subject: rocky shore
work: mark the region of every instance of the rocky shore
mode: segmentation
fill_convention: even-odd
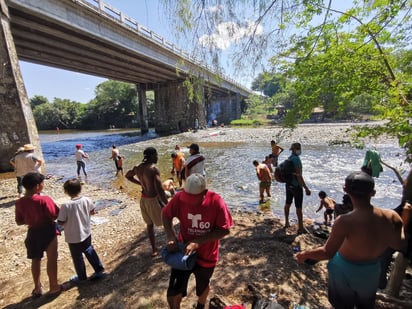
[[[138,189],[136,185],[119,180],[124,185],[109,189],[103,189],[97,184],[84,184],[82,193],[95,201],[100,209],[94,220],[92,231],[93,242],[110,276],[102,280],[72,287],[55,298],[44,296],[34,300],[29,297],[33,286],[30,271],[30,260],[26,259],[24,243],[26,227],[16,225],[14,219],[14,205],[17,198],[16,181],[11,173],[1,174],[0,199],[0,254],[2,262],[0,268],[0,307],[8,308],[166,308],[166,290],[168,283],[169,268],[162,262],[160,257],[152,258],[143,220],[140,215]],[[302,250],[323,244],[324,240],[311,234],[297,235],[295,226],[287,230],[282,229],[282,222],[275,218],[269,213],[256,213],[234,212],[235,225],[230,235],[222,241],[221,260],[216,268],[212,284],[213,288],[210,297],[217,297],[228,305],[244,303],[250,309],[257,291],[263,298],[274,300],[285,308],[292,308],[296,303],[311,308],[328,308],[326,262],[320,262],[314,266],[298,265],[293,258],[294,248],[298,247]],[[349,143],[351,139],[350,124],[332,124],[328,125],[303,125],[291,132],[278,127],[249,129],[222,128],[203,130],[196,133],[189,132],[170,137],[161,137],[166,141],[214,142],[267,140],[281,138],[284,143],[295,141],[303,143],[314,140],[319,143],[341,142]],[[68,248],[63,237],[59,237],[59,282],[64,283],[75,273]],[[411,284],[405,280],[399,300],[379,300],[376,308],[411,308]],[[52,177],[45,181],[44,193],[50,196],[59,204],[67,199],[63,192],[61,179]],[[193,280],[189,287],[189,297],[184,299],[181,308],[190,308],[196,302]],[[164,244],[165,238],[161,227],[155,229],[159,247]],[[42,281],[46,291],[48,287],[44,258],[42,272]]]

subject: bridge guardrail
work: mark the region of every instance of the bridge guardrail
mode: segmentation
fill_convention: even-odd
[[[132,18],[126,15],[122,12],[101,0],[71,0],[78,4],[83,5],[110,19],[124,27],[148,39],[162,47],[187,60],[208,71],[213,74],[217,75],[221,79],[223,79],[242,89],[247,92],[251,91],[235,80],[224,74],[215,71],[209,68],[208,64],[201,61],[190,55],[189,53],[178,47],[173,43],[165,39],[158,34],[142,25]]]

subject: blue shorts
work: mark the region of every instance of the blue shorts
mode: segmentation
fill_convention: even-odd
[[[212,276],[214,271],[214,267],[208,268],[202,267],[197,264],[192,270],[180,270],[172,268],[169,282],[169,286],[167,292],[167,297],[174,296],[181,294],[184,298],[187,294],[187,288],[189,279],[191,274],[193,273],[195,277],[196,283],[196,295],[201,296],[210,283],[210,279]]]
[[[329,261],[328,266],[329,279],[328,282],[328,297],[329,301],[334,308],[361,308],[374,308],[376,293],[378,287],[381,269],[379,259],[368,262],[351,262],[342,257],[339,253],[336,253],[334,257]]]
[[[49,245],[54,239],[57,235],[56,232],[57,226],[54,222],[53,224],[40,228],[29,228],[27,234],[25,241],[27,252],[27,258],[32,259],[42,259],[44,251],[46,251]]]

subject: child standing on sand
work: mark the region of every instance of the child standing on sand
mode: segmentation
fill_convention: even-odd
[[[27,236],[25,240],[25,244],[27,249],[27,257],[32,260],[31,267],[31,271],[34,283],[34,288],[32,292],[32,297],[39,297],[42,295],[41,272],[41,262],[45,250],[47,254],[47,273],[49,280],[49,295],[56,295],[63,290],[63,286],[58,284],[57,275],[57,252],[58,244],[57,235],[60,234],[54,221],[57,217],[59,213],[59,209],[55,203],[50,197],[40,194],[44,187],[44,176],[39,173],[32,172],[25,175],[21,181],[25,189],[25,196],[21,198],[16,202],[15,213],[15,219],[18,226],[24,224],[28,226]]]
[[[319,193],[320,203],[319,208],[315,211],[318,212],[324,207],[325,208],[324,215],[324,224],[327,225],[332,223],[332,215],[334,212],[334,208],[336,204],[335,200],[327,196],[327,195],[324,191],[320,191]],[[329,217],[329,221],[328,223],[328,219]]]
[[[81,283],[87,281],[86,269],[83,257],[83,253],[93,268],[95,272],[90,278],[91,280],[102,278],[106,275],[104,272],[104,268],[98,256],[91,243],[91,230],[90,223],[91,215],[96,214],[94,204],[90,198],[80,195],[81,191],[81,182],[77,179],[66,180],[63,187],[66,194],[70,196],[71,200],[65,203],[61,206],[59,215],[57,219],[59,224],[64,226],[65,239],[68,244],[75,268],[77,274],[69,280],[74,283]]]

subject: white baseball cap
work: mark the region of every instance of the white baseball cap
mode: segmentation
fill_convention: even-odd
[[[189,176],[186,180],[184,188],[184,191],[189,194],[195,195],[203,193],[206,189],[206,183],[205,179],[202,175],[198,173],[194,173]]]

